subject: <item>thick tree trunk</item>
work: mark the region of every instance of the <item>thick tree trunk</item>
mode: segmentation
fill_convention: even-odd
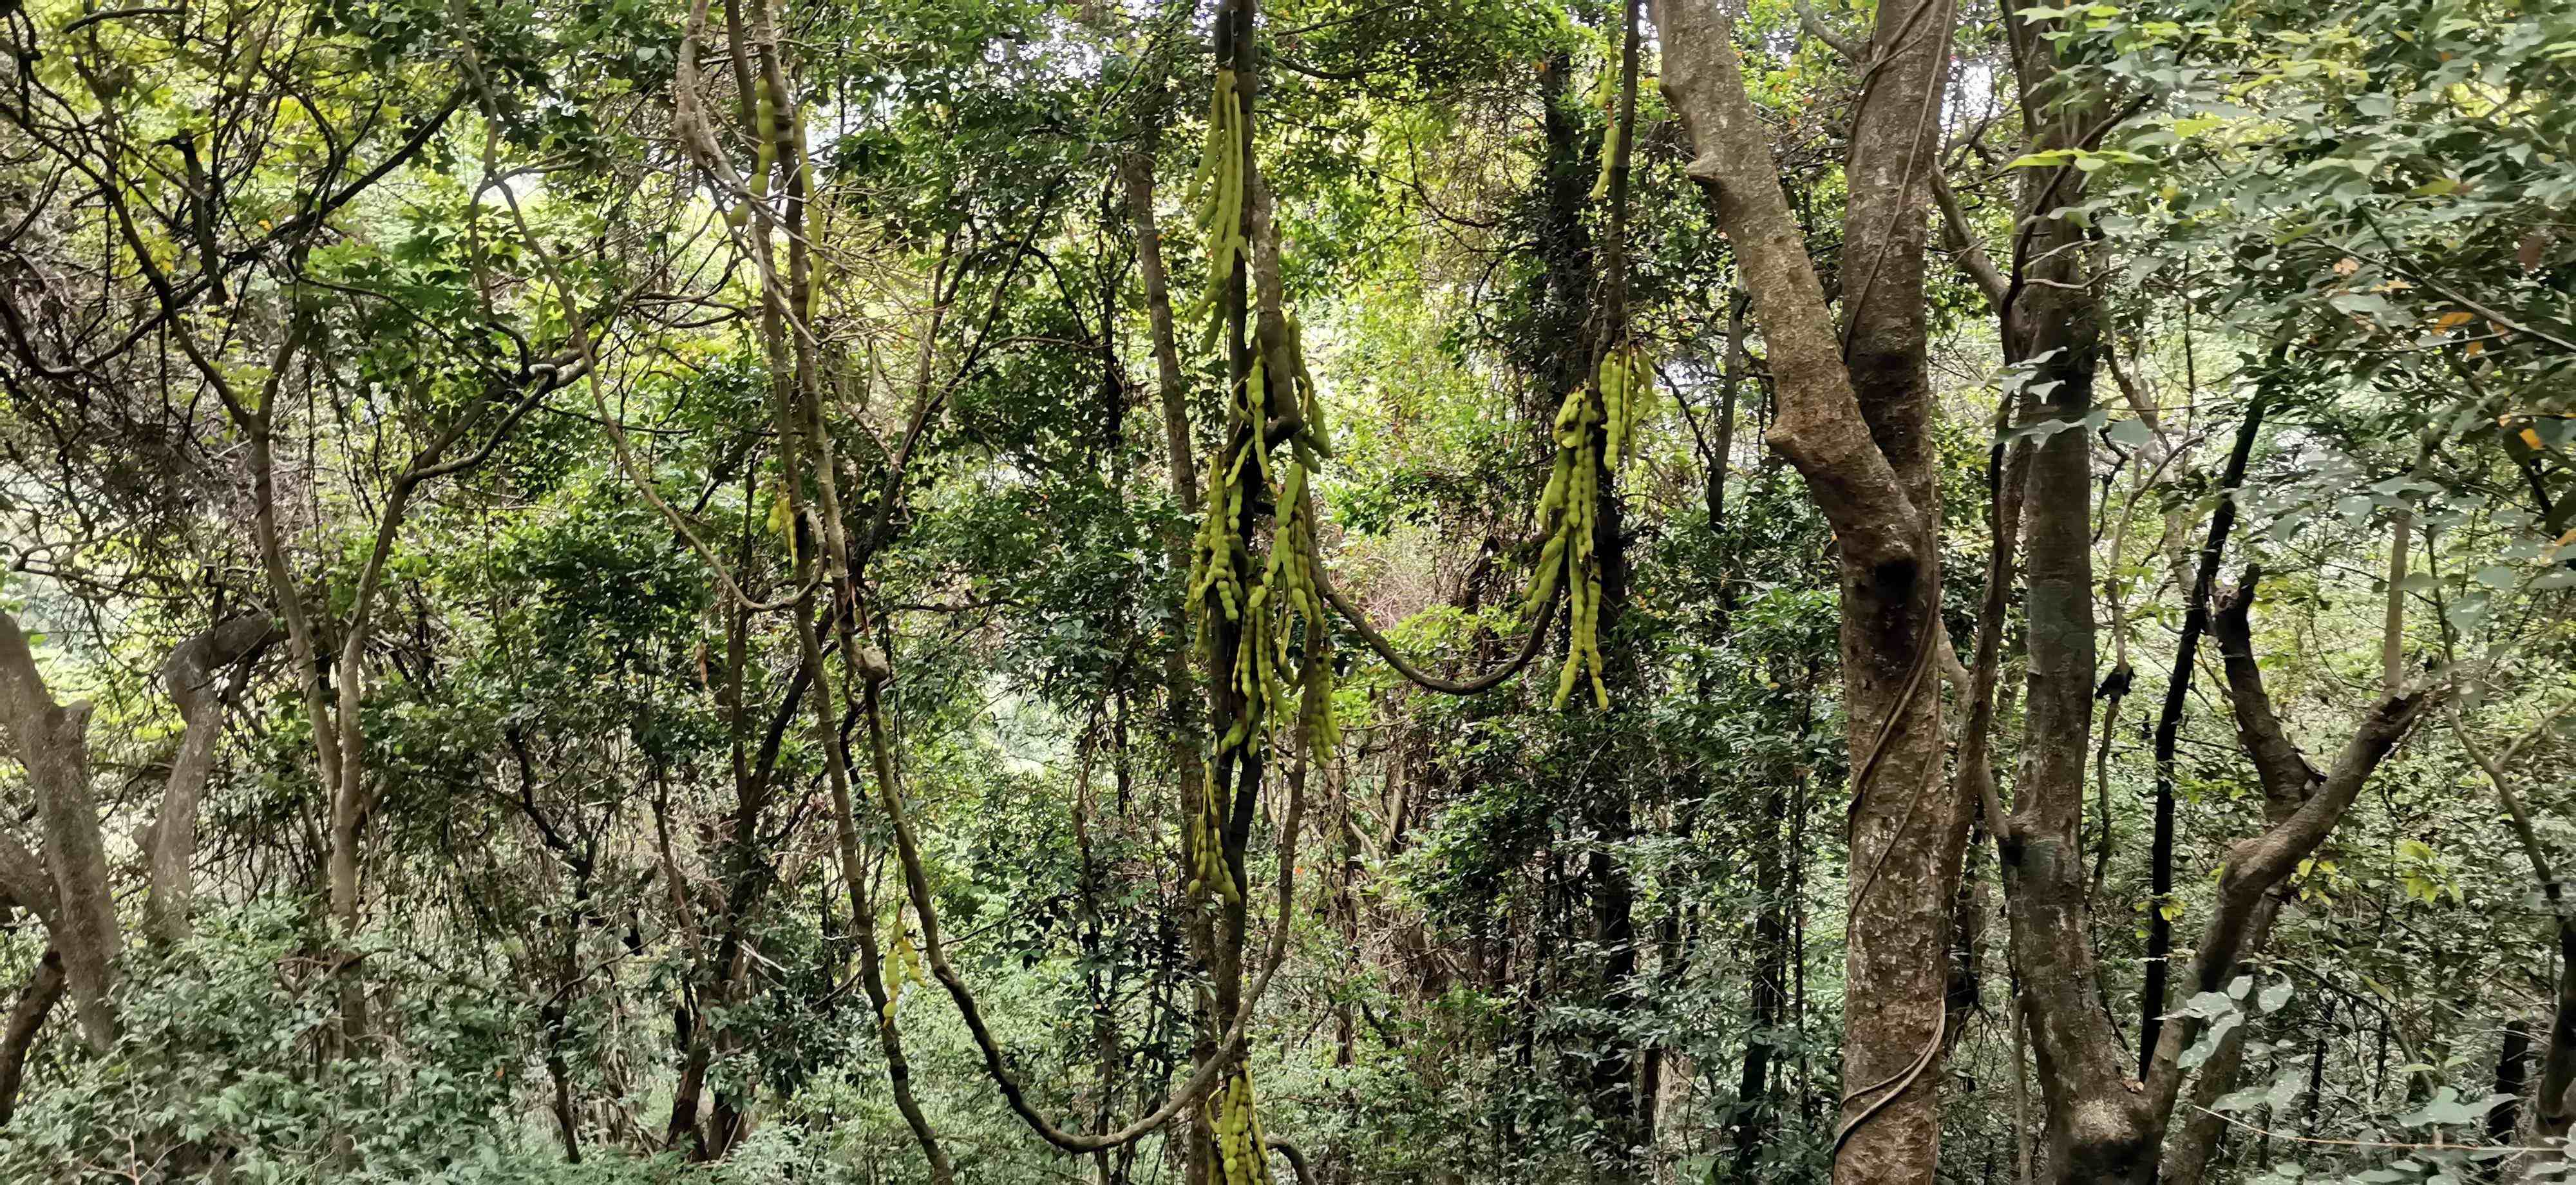
[[[1843,1118],[1836,1136],[1837,1181],[1930,1182],[1938,1159],[1937,1065],[1945,1043],[1949,937],[1969,813],[1942,770],[1941,706],[1932,676],[1942,644],[1936,557],[1937,502],[1919,334],[1924,201],[1953,12],[1940,0],[1885,6],[1874,43],[1884,55],[1852,147],[1853,205],[1841,280],[1850,316],[1850,367],[1741,73],[1728,18],[1717,5],[1665,0],[1655,14],[1665,42],[1663,86],[1689,132],[1695,156],[1686,173],[1712,190],[1777,376],[1778,417],[1769,439],[1792,461],[1834,527],[1841,552],[1842,646],[1855,798],[1849,813],[1853,872],[1849,900]]]
[[[92,707],[85,699],[66,706],[54,701],[14,614],[0,612],[0,727],[25,765],[35,797],[45,865],[56,915],[51,928],[81,1029],[94,1050],[105,1053],[114,1043],[118,1026],[109,993],[121,941],[95,802],[91,792],[87,732]]]
[[[2020,993],[2038,1064],[2045,1115],[2047,1180],[2071,1183],[2152,1181],[2157,1167],[2157,1130],[2143,1098],[2129,1088],[2121,1039],[2097,1004],[2098,971],[2091,951],[2082,835],[2096,658],[2092,597],[2090,432],[2075,426],[2049,434],[2031,453],[2022,511],[2028,522],[2026,730],[2016,809],[2001,830]],[[2095,308],[2083,286],[2058,287],[2088,267],[2080,231],[2051,221],[2017,264],[2042,283],[2018,289],[2019,302],[2007,305],[2007,353],[2030,367],[2021,419],[2024,424],[2080,420],[2091,409],[2096,345]]]

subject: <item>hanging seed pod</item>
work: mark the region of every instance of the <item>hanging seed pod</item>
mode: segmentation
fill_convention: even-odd
[[[1293,368],[1294,387],[1299,398],[1305,425],[1300,442],[1311,446],[1314,453],[1323,458],[1333,457],[1334,448],[1324,414],[1324,408],[1305,355],[1301,324],[1293,312],[1286,316],[1287,343]]]
[[[1637,440],[1637,426],[1652,409],[1656,389],[1654,369],[1643,348],[1632,343],[1626,356],[1629,373],[1624,404],[1628,425],[1623,435],[1630,453],[1634,452]]]
[[[766,200],[770,182],[770,174],[777,160],[777,139],[774,129],[776,109],[770,90],[764,82],[758,91],[755,108],[754,133],[756,144],[755,164],[747,181],[747,188],[754,201]]]
[[[1267,1146],[1257,1118],[1257,1109],[1248,1071],[1239,1065],[1224,1083],[1214,1090],[1201,1108],[1218,1155],[1214,1185],[1274,1185],[1267,1164]]]
[[[1209,274],[1201,295],[1188,306],[1184,319],[1205,319],[1200,349],[1212,348],[1219,324],[1225,290],[1244,242],[1240,224],[1243,210],[1245,171],[1241,141],[1240,107],[1233,70],[1220,70],[1214,83],[1201,162],[1190,186],[1189,200],[1208,260]]]
[[[1619,350],[1613,349],[1605,354],[1596,370],[1596,382],[1602,401],[1604,427],[1607,440],[1606,451],[1612,457],[1619,455],[1625,423],[1623,409],[1627,369]]]
[[[1613,115],[1605,132],[1601,153],[1600,172],[1595,186],[1589,195],[1591,201],[1602,201],[1608,198],[1612,187],[1616,157],[1624,137],[1624,125]]]

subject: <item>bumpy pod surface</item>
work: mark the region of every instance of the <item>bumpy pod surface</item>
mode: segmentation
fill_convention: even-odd
[[[1526,598],[1527,609],[1535,613],[1561,585],[1567,594],[1568,639],[1566,660],[1558,679],[1553,704],[1560,711],[1587,677],[1596,707],[1607,708],[1609,702],[1603,675],[1607,667],[1599,645],[1599,611],[1603,597],[1594,543],[1604,471],[1615,471],[1634,451],[1637,426],[1653,395],[1652,369],[1641,347],[1628,342],[1605,352],[1591,382],[1568,392],[1553,423],[1556,458],[1534,514],[1534,526],[1545,535]]]

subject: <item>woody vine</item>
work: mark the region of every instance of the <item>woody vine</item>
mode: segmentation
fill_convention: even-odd
[[[1462,682],[1427,678],[1406,662],[1332,589],[1319,561],[1313,480],[1332,450],[1299,322],[1284,309],[1277,276],[1277,236],[1252,162],[1251,87],[1237,69],[1221,65],[1213,80],[1205,141],[1187,199],[1207,262],[1206,285],[1186,307],[1203,351],[1225,341],[1233,361],[1223,442],[1206,461],[1208,500],[1193,543],[1186,606],[1195,626],[1194,649],[1209,678],[1213,738],[1186,810],[1187,894],[1207,933],[1232,951],[1229,996],[1238,996],[1246,882],[1239,817],[1266,766],[1282,754],[1276,731],[1289,721],[1292,804],[1311,765],[1331,759],[1340,732],[1335,718],[1327,600],[1401,673],[1435,690],[1464,694],[1495,687],[1536,653],[1561,590],[1569,606],[1566,654],[1552,703],[1562,710],[1585,675],[1599,709],[1610,707],[1599,635],[1602,580],[1595,542],[1606,485],[1631,453],[1653,394],[1652,368],[1643,347],[1623,337],[1625,316],[1606,308],[1594,339],[1616,342],[1595,352],[1588,378],[1566,394],[1553,428],[1556,457],[1533,524],[1544,538],[1525,604],[1533,623],[1528,650],[1492,675]],[[1257,1185],[1271,1181],[1249,1068],[1238,1061],[1201,1108],[1212,1179],[1223,1185]],[[1603,167],[1616,237],[1624,236],[1626,142],[1615,119],[1605,137]],[[1230,30],[1249,30],[1248,11],[1231,5],[1218,23],[1221,46]],[[1624,272],[1614,247],[1610,303],[1624,303]],[[1633,118],[1633,66],[1623,79],[1621,118]],[[1293,859],[1293,829],[1282,838],[1282,863]],[[1271,525],[1265,550],[1256,524],[1265,513]]]

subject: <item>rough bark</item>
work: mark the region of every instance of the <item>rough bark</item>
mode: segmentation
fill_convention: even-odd
[[[2024,504],[2028,545],[2026,725],[2016,807],[1999,831],[2020,996],[2042,1083],[2047,1178],[2067,1183],[2151,1180],[2156,1165],[2157,1137],[2141,1097],[2128,1088],[2121,1040],[2097,1002],[2098,972],[2091,948],[2082,835],[2096,660],[2091,543],[2091,435],[2076,426],[2049,434],[2031,451]],[[2023,289],[2007,313],[2006,351],[2032,369],[2024,395],[2024,424],[2079,420],[2091,409],[2096,335],[2089,293],[2043,285]],[[2024,260],[2016,267],[2061,275],[2068,268]],[[2081,253],[2062,250],[2056,257],[2081,266]],[[2052,248],[2061,234],[2038,236]]]
[[[12,834],[0,830],[0,921],[11,917],[10,910],[23,909],[34,915],[49,932],[59,925],[59,907],[51,876],[42,858],[28,849]]]
[[[1850,137],[1846,173],[1849,189],[1839,270],[1845,326],[1844,354],[1856,395],[1874,439],[1917,509],[1928,517],[1936,505],[1937,460],[1930,429],[1933,404],[1926,347],[1925,258],[1929,235],[1927,200],[1940,163],[1938,152],[1955,14],[1952,0],[1892,0],[1879,6]]]
[[[44,864],[57,912],[51,930],[82,1031],[94,1050],[105,1053],[115,1042],[116,1020],[109,994],[121,942],[95,800],[91,792],[87,732],[92,706],[85,700],[63,706],[52,697],[15,615],[0,611],[0,727],[26,768],[36,801]]]
[[[2179,1058],[2201,1025],[2185,1013],[2168,1018],[2142,1086],[2126,1075],[2116,1033],[2098,1006],[2098,982],[2085,931],[2079,846],[2091,649],[2085,469],[2079,466],[2083,434],[2066,430],[2038,450],[2031,486],[2030,727],[2018,809],[1999,838],[2012,873],[2010,906],[2023,1005],[2035,1043],[2048,1119],[2048,1179],[2063,1182],[2153,1182],[2160,1170],[2158,1154],[2185,1076]],[[2330,773],[2319,778],[2282,734],[2252,656],[2247,619],[2253,582],[2250,577],[2213,624],[2229,650],[2230,689],[2243,746],[2266,781],[2268,826],[2231,850],[2185,989],[2194,992],[2219,991],[2260,943],[2279,907],[2278,894],[2299,861],[2314,853],[2424,707],[2425,693],[2409,688],[2384,698],[2363,716]]]
[[[1747,93],[1727,14],[1716,3],[1658,0],[1653,16],[1664,41],[1662,88],[1689,135],[1694,156],[1686,173],[1711,194],[1738,261],[1776,383],[1777,416],[1768,440],[1795,464],[1834,525],[1846,565],[1890,583],[1914,584],[1923,518],[1886,456],[1872,439],[1802,233],[1787,201],[1763,125]]]
[[[1694,158],[1685,171],[1712,194],[1761,329],[1776,382],[1777,416],[1768,438],[1796,467],[1835,530],[1841,561],[1842,652],[1855,787],[1848,834],[1852,852],[1843,1117],[1836,1139],[1837,1181],[1929,1182],[1938,1157],[1937,1066],[1943,1046],[1950,929],[1969,813],[1941,769],[1941,707],[1930,677],[1942,646],[1935,555],[1936,499],[1920,341],[1923,205],[1952,13],[1942,0],[1883,6],[1871,46],[1875,56],[1847,171],[1855,178],[1842,281],[1850,312],[1850,364],[1786,196],[1764,130],[1745,88],[1728,17],[1716,4],[1661,0],[1655,13],[1665,49],[1662,87],[1689,134]]]

